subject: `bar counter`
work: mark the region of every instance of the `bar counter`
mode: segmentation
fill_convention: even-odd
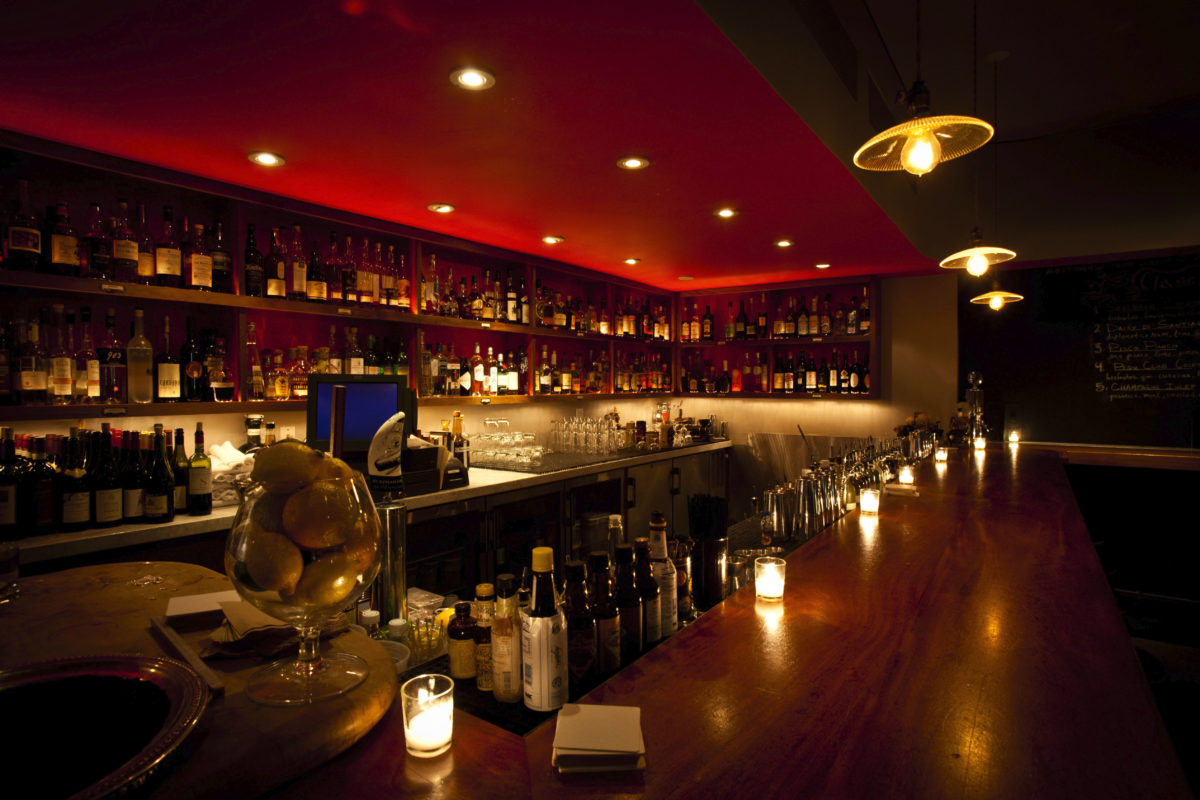
[[[927,461],[917,470],[918,497],[885,496],[877,520],[852,513],[790,555],[783,603],[757,603],[750,585],[588,695],[581,701],[640,706],[648,760],[644,773],[558,776],[550,765],[553,719],[522,739],[461,712],[455,714],[455,743],[447,755],[426,761],[406,757],[398,706],[349,751],[271,794],[278,798],[326,798],[333,796],[490,797],[797,797],[1182,798],[1191,796],[1059,462],[1051,453],[1004,447],[981,454],[954,452],[945,468]]]

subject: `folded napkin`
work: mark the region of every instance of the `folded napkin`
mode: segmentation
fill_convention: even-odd
[[[299,634],[294,627],[266,614],[246,601],[221,601],[220,606],[225,615],[224,623],[210,633],[203,655],[207,657],[223,656],[234,657],[253,655],[268,657],[296,648],[299,642]],[[348,622],[343,614],[335,614],[322,625],[321,636],[327,638],[348,630]]]

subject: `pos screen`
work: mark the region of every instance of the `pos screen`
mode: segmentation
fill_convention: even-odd
[[[416,398],[407,386],[407,378],[399,376],[310,375],[307,411],[307,444],[316,449],[329,451],[333,388],[337,384],[345,387],[345,407],[343,437],[343,451],[349,462],[360,462],[364,460],[372,438],[380,426],[398,411],[405,411],[405,436],[412,434],[416,429]]]

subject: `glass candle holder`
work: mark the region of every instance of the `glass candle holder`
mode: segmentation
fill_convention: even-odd
[[[948,462],[948,449],[945,447],[938,447],[935,453],[935,461],[940,462]]]
[[[454,682],[450,677],[438,674],[424,674],[406,681],[401,688],[403,716],[407,751],[411,755],[422,758],[436,757],[450,749],[453,729],[453,694]]]
[[[982,450],[986,449],[987,443],[985,437],[976,437],[973,442],[975,450]]]
[[[755,586],[757,599],[769,601],[781,601],[784,591],[786,562],[781,558],[767,556],[755,558]]]
[[[860,492],[859,503],[860,513],[867,515],[877,515],[879,511],[880,499],[880,491],[876,489],[867,489]]]
[[[910,464],[905,464],[900,467],[898,473],[898,483],[905,485],[913,485],[915,481],[914,469]]]
[[[1020,439],[1020,434],[1018,430],[1014,429],[1009,432],[1008,438],[1009,443],[1019,443]]]

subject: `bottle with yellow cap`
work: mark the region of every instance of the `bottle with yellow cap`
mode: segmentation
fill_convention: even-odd
[[[561,707],[568,697],[567,633],[565,617],[558,603],[553,570],[553,549],[549,547],[537,547],[532,550],[531,606],[522,610],[522,654],[525,706],[536,711],[550,711]]]

